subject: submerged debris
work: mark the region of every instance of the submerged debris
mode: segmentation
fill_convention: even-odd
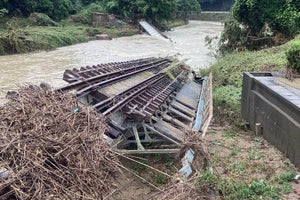
[[[103,138],[106,127],[104,120],[101,116],[91,109],[78,106],[76,101],[71,95],[45,90],[39,87],[23,87],[18,90],[16,95],[7,104],[0,108],[0,168],[3,172],[0,181],[0,199],[101,199],[115,188],[114,181],[114,177],[119,171],[117,157]]]

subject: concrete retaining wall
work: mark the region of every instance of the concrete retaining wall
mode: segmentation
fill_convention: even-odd
[[[261,131],[264,137],[286,155],[296,166],[300,167],[300,90],[286,85],[278,84],[275,77],[270,73],[244,73],[243,79],[242,102],[242,116],[249,124],[251,129],[255,130],[256,123],[261,124]]]
[[[221,22],[223,21],[228,17],[230,13],[228,12],[210,11],[202,11],[200,14],[192,13],[190,17],[191,20],[194,20],[209,21]]]

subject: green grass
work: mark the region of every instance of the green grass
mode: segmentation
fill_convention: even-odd
[[[285,172],[276,176],[276,177],[270,180],[259,179],[250,179],[246,178],[243,180],[235,180],[231,178],[227,177],[222,177],[212,173],[208,170],[203,170],[198,175],[197,183],[198,189],[201,194],[201,189],[203,185],[212,188],[219,193],[224,196],[224,199],[280,199],[281,194],[289,194],[292,190],[290,183],[293,179],[295,175],[295,172]],[[236,174],[245,174],[246,163],[238,161],[234,161],[230,166],[228,170]],[[270,169],[266,166],[260,166],[260,168],[255,170],[260,170],[265,171]]]
[[[223,136],[228,139],[235,139],[237,137],[234,129],[230,127],[230,128],[225,129],[223,133]]]
[[[106,26],[104,27],[94,28],[87,24],[81,24],[75,23],[71,21],[65,20],[58,23],[58,26],[35,26],[30,24],[23,18],[17,18],[9,19],[5,18],[0,20],[0,55],[6,54],[19,53],[23,53],[38,50],[46,50],[53,49],[58,47],[70,45],[88,41],[89,40],[93,39],[96,34],[107,34],[111,38],[134,35],[138,33],[137,29],[130,26],[125,25],[121,27],[110,27]],[[9,29],[7,26],[7,23],[11,24]]]
[[[229,155],[231,156],[229,157],[233,157],[237,155],[238,155],[239,151],[238,149],[233,149],[231,150]]]
[[[248,153],[248,159],[253,160],[259,160],[264,157],[263,156],[261,153],[252,151]]]
[[[148,168],[146,166],[138,163],[134,163],[131,167],[132,170],[137,172],[140,173],[146,170]],[[150,164],[148,163],[144,163],[148,165]]]
[[[200,189],[202,185],[208,185],[215,190],[221,194],[227,199],[279,199],[279,196],[281,189],[277,186],[265,180],[256,180],[256,179],[244,181],[235,181],[231,179],[218,176],[208,171],[203,171],[198,177],[198,186]]]
[[[279,183],[280,184],[285,184],[283,183],[291,182],[293,180],[296,175],[297,174],[293,171],[288,171],[290,172],[285,172],[276,176],[275,179],[275,181]]]
[[[287,64],[287,61],[285,53],[292,41],[288,42],[288,43],[278,46],[258,51],[249,51],[237,52],[229,54],[217,59],[216,63],[215,63],[207,69],[200,70],[200,74],[203,75],[213,72],[214,92],[213,96],[214,100],[214,110],[216,115],[220,115],[223,119],[227,118],[229,122],[237,121],[240,117],[241,97],[243,72],[268,71],[284,71]],[[300,39],[300,35],[298,35],[293,41]]]
[[[230,172],[236,175],[240,175],[244,174],[247,167],[247,163],[245,161],[241,160],[236,160],[232,161],[230,164],[229,162],[228,168],[229,172]]]
[[[291,193],[292,189],[291,184],[290,186],[290,182],[292,182],[296,174],[296,172],[292,171],[287,171],[289,172],[285,172],[278,175],[274,178],[275,182],[279,183],[281,188],[281,190],[284,194],[288,194]]]

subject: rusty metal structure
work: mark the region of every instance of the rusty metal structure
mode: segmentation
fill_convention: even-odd
[[[174,153],[178,151],[178,146],[184,139],[186,130],[192,130],[204,135],[212,116],[212,82],[211,77],[197,78],[193,77],[190,69],[185,64],[169,58],[146,58],[142,59],[89,66],[64,71],[63,79],[69,84],[57,89],[61,91],[72,91],[76,96],[80,103],[91,106],[104,116],[106,117],[109,127],[106,137],[110,144],[117,148],[119,152],[136,154],[143,153]]]

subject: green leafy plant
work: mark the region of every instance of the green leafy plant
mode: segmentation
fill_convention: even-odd
[[[275,181],[279,183],[280,184],[281,184],[292,181],[296,175],[297,174],[293,171],[289,172],[287,172],[280,174],[275,177]]]
[[[0,17],[1,17],[5,16],[8,12],[8,10],[4,8],[0,9]]]
[[[290,68],[298,73],[300,73],[300,40],[296,40],[290,44],[290,46],[286,52],[286,56],[287,56],[288,63],[287,67]]]
[[[70,17],[72,21],[84,24],[88,24],[91,25],[92,23],[92,18],[93,12],[106,12],[105,8],[99,3],[92,3],[87,6],[79,11],[79,12],[75,14],[70,16]]]
[[[300,4],[298,0],[266,0],[262,1],[252,0],[236,0],[232,8],[232,15],[224,22],[224,30],[222,34],[219,46],[220,53],[225,53],[247,49],[251,50],[255,50],[282,43],[295,36],[300,30]]]
[[[139,163],[134,163],[131,167],[131,169],[139,173],[140,173],[146,170],[148,168],[146,166]],[[149,161],[145,161],[143,162],[147,165],[149,165]]]
[[[41,13],[31,13],[28,19],[29,19],[29,20],[31,24],[31,25],[42,26],[58,26],[58,23],[52,20],[48,15]]]
[[[160,173],[158,173],[153,176],[153,180],[156,184],[161,185],[165,184],[169,182],[169,178],[165,175]]]
[[[234,139],[236,138],[236,136],[235,132],[233,128],[227,128],[226,130],[225,128],[224,134],[223,132],[224,137]]]
[[[247,163],[243,161],[236,159],[238,160],[235,160],[229,164],[228,168],[230,172],[238,175],[243,174],[246,169],[247,165]]]
[[[232,149],[230,152],[230,156],[232,157],[236,156],[239,152],[240,151],[236,149]]]
[[[250,181],[234,181],[229,178],[223,178],[214,174],[207,170],[199,175],[198,181],[198,185],[199,189],[202,185],[207,185],[222,193],[225,197],[225,199],[279,199],[279,194],[280,190],[277,186],[270,183],[265,180],[260,180],[254,179]]]
[[[289,194],[292,190],[292,186],[291,188],[290,182],[293,181],[294,178],[296,174],[294,171],[287,171],[289,172],[285,172],[278,175],[274,178],[275,181],[281,185],[281,191],[285,194]]]
[[[248,153],[248,159],[253,160],[258,160],[264,157],[263,156],[262,154],[257,152],[252,151]]]

